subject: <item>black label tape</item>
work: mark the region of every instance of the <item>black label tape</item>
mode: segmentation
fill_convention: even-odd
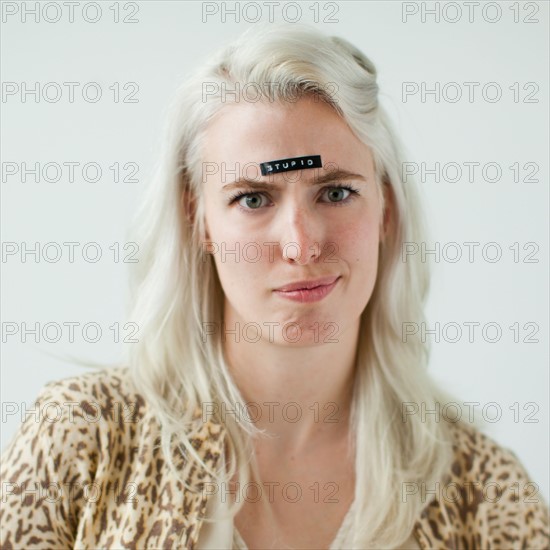
[[[277,160],[261,163],[260,166],[262,175],[266,175],[295,170],[299,170],[313,168],[318,168],[322,167],[321,156],[319,155],[310,155],[312,156],[307,156],[292,158]]]

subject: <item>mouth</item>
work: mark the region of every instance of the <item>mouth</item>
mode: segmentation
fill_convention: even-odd
[[[321,300],[329,294],[339,282],[340,276],[331,276],[320,279],[305,281],[301,281],[294,283],[287,284],[280,288],[273,290],[275,294],[283,298],[298,302],[309,303]]]
[[[340,276],[330,276],[326,277],[315,279],[299,281],[285,285],[274,290],[276,291],[281,292],[287,292],[301,290],[310,290],[319,287],[329,285],[335,282]]]

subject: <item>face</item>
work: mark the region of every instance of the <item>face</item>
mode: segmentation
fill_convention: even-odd
[[[358,326],[360,316],[371,296],[377,273],[381,217],[379,193],[377,189],[371,152],[351,131],[347,125],[329,105],[304,96],[294,103],[237,103],[225,106],[211,122],[206,131],[203,153],[203,192],[206,238],[202,250],[212,254],[225,296],[224,316],[227,331],[237,329],[241,338],[251,341],[262,339],[278,345],[293,346],[316,345],[337,341],[342,332]],[[320,154],[323,167],[297,170],[262,176],[259,167],[261,162]],[[322,284],[315,289],[286,291],[280,289],[294,282],[304,289],[303,281]]]

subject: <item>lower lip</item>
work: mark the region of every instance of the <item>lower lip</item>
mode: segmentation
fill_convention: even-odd
[[[320,301],[330,293],[339,281],[340,277],[338,277],[334,282],[328,285],[319,286],[311,289],[303,289],[291,291],[284,291],[276,290],[273,292],[282,297],[296,302],[309,303]]]

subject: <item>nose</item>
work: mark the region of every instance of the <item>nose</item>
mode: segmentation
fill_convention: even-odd
[[[281,244],[282,257],[285,261],[299,265],[306,265],[318,261],[321,254],[325,233],[324,224],[320,214],[313,209],[295,204],[291,204],[282,219],[283,226]]]

